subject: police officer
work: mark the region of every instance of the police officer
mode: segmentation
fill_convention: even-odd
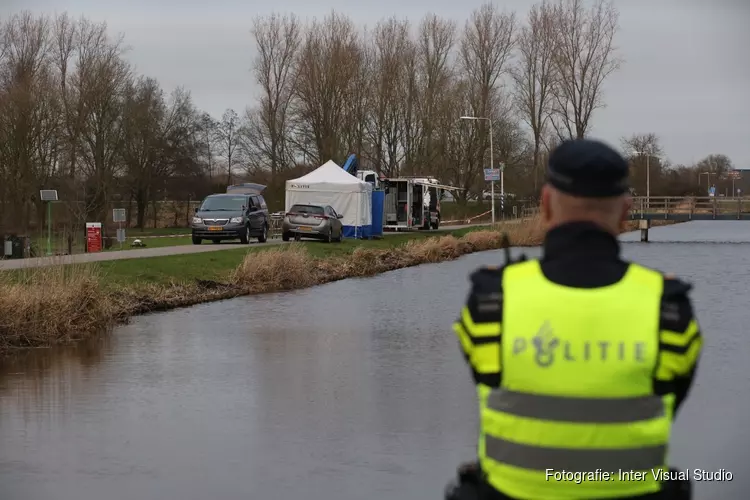
[[[617,236],[629,213],[628,163],[611,147],[593,140],[565,141],[551,154],[541,200],[541,216],[548,227],[541,259],[507,263],[503,268],[482,268],[471,275],[472,290],[454,328],[478,389],[481,424],[477,465],[460,469],[461,482],[445,496],[470,498],[539,500],[612,498],[659,499],[689,497],[689,486],[656,480],[652,471],[665,471],[672,418],[688,394],[703,344],[688,294],[691,285],[621,258]]]

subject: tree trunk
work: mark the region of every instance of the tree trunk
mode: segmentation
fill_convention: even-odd
[[[137,212],[136,227],[142,230],[145,228],[145,224],[147,207],[147,194],[144,189],[140,188],[136,190],[135,197]]]

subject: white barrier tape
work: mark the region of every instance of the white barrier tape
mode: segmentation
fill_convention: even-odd
[[[184,234],[160,235],[154,235],[148,236],[144,235],[140,236],[128,236],[128,238],[146,239],[157,238],[180,238],[192,236],[189,232]],[[491,210],[485,212],[467,219],[445,220],[440,220],[441,224],[452,223],[456,223],[458,222],[463,223],[470,224],[472,220],[485,216],[491,213]]]
[[[127,239],[142,239],[165,238],[182,238],[191,236],[190,233],[183,234],[163,235],[153,235],[149,236],[145,235],[139,235],[131,236],[126,234]],[[115,238],[114,236],[110,238]]]
[[[472,220],[479,218],[491,213],[491,210],[490,210],[483,213],[467,219],[463,219],[451,220],[445,221],[441,220],[441,224],[452,223],[460,222],[463,223],[470,224]]]

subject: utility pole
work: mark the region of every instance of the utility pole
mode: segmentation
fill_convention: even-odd
[[[650,157],[653,156],[659,158],[659,155],[654,155],[650,147],[648,151],[642,151],[636,150],[635,153],[646,157],[646,184],[647,182],[646,191],[646,207],[648,210],[650,203]]]
[[[476,121],[485,120],[489,123],[489,135],[490,157],[490,168],[494,173],[494,162],[493,139],[493,133],[492,122],[490,118],[486,117],[467,116],[463,116],[459,119]],[[500,171],[501,208],[501,214],[504,214],[504,167]],[[491,180],[491,205],[492,223],[494,226],[496,218],[495,215],[494,180]]]

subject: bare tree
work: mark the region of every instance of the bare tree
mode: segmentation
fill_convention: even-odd
[[[398,176],[405,156],[403,121],[403,114],[408,96],[406,90],[408,86],[409,72],[408,59],[413,59],[414,47],[409,34],[410,25],[408,21],[402,21],[395,18],[390,18],[377,24],[373,32],[370,50],[372,76],[369,99],[368,139],[371,145],[370,160],[377,169],[389,176]]]
[[[122,115],[124,107],[124,96],[132,77],[131,68],[121,57],[123,49],[118,42],[91,47],[92,53],[85,66],[79,69],[80,73],[79,85],[84,96],[83,105],[87,112],[87,119],[81,134],[83,167],[91,189],[87,194],[92,200],[97,220],[107,220],[106,206],[111,197],[115,179],[121,172],[120,154],[123,141]]]
[[[634,134],[629,137],[621,139],[622,149],[626,156],[631,157],[639,156],[647,153],[655,156],[659,156],[663,154],[663,150],[660,143],[659,137],[654,133],[645,133],[641,134]]]
[[[219,154],[224,157],[226,162],[227,174],[227,184],[232,185],[232,170],[237,160],[236,154],[241,138],[239,131],[240,127],[240,122],[239,117],[235,111],[231,109],[227,109],[224,113],[221,121],[218,125],[217,131],[219,139]]]
[[[125,164],[127,180],[137,207],[137,216],[136,227],[144,228],[147,203],[152,199],[155,180],[162,172],[163,165],[160,161],[164,144],[162,133],[162,125],[165,119],[166,112],[163,93],[157,81],[151,78],[142,78],[127,89],[124,106],[123,119],[123,133],[124,139],[121,153]]]
[[[362,61],[362,53],[356,28],[349,18],[333,12],[321,22],[314,22],[309,29],[298,59],[295,111],[295,117],[297,122],[296,137],[297,145],[306,157],[318,164],[331,159],[341,162],[346,154],[343,143],[346,130],[346,113],[351,107],[353,89]]]
[[[695,166],[702,172],[709,172],[717,178],[720,178],[730,171],[734,169],[732,161],[727,155],[721,154],[711,154],[699,161]]]
[[[200,115],[197,126],[197,130],[199,146],[198,147],[201,152],[201,156],[204,160],[209,182],[212,182],[215,169],[215,158],[219,149],[218,145],[219,137],[218,129],[219,125],[217,121],[209,114],[204,112]]]
[[[433,165],[438,153],[436,145],[440,131],[435,128],[436,117],[443,106],[442,99],[447,98],[451,84],[453,68],[450,64],[450,57],[455,44],[457,27],[454,21],[442,19],[433,14],[429,14],[421,21],[418,37],[416,55],[416,83],[412,97],[417,99],[419,122],[418,140],[415,157],[408,163],[412,174],[416,173],[415,167]]]
[[[516,26],[515,14],[501,12],[493,3],[486,3],[474,11],[470,19],[466,24],[460,46],[460,52],[462,67],[462,73],[466,75],[478,100],[480,116],[487,116],[491,101],[498,89],[499,80],[507,69],[507,63],[514,47],[514,37]]]
[[[280,16],[273,14],[266,18],[257,17],[254,21],[252,31],[258,52],[253,67],[255,78],[262,91],[258,106],[246,111],[246,121],[243,131],[245,149],[264,167],[270,170],[271,183],[275,185],[278,173],[293,164],[293,153],[290,142],[291,131],[290,116],[297,74],[295,70],[295,64],[300,50],[302,39],[302,25],[295,16]]]
[[[552,107],[552,93],[555,80],[555,68],[554,59],[556,51],[555,20],[553,7],[545,1],[540,4],[535,5],[530,9],[527,20],[528,24],[521,29],[518,39],[518,61],[513,70],[515,104],[522,118],[531,130],[533,141],[533,189],[537,190],[539,183],[539,173],[541,169],[541,153],[544,137]]]
[[[154,205],[157,194],[166,196],[171,185],[183,184],[171,192],[205,191],[199,167],[203,160],[212,161],[214,154],[202,159],[198,141],[200,121],[187,92],[178,88],[167,101],[158,83],[145,78],[135,82],[131,69],[122,57],[125,50],[122,37],[110,37],[104,24],[93,23],[85,18],[73,19],[66,14],[53,17],[22,12],[0,20],[0,226],[0,234],[8,229],[28,232],[43,223],[45,213],[38,197],[39,189],[57,188],[68,214],[56,217],[55,223],[70,224],[75,234],[81,234],[83,222],[89,220],[108,221],[110,201],[129,197],[132,191],[138,200],[139,224],[143,225],[148,200]]]
[[[607,77],[620,67],[621,61],[616,55],[614,37],[618,29],[619,13],[611,0],[596,0],[589,10],[584,7],[584,0],[559,0],[555,8],[555,65],[557,76],[554,87],[554,104],[551,122],[560,138],[583,138],[588,130],[593,112],[604,106],[603,95],[603,84]]]
[[[0,86],[5,98],[0,100],[0,129],[4,137],[0,138],[0,163],[5,164],[7,197],[13,215],[20,221],[27,222],[35,204],[40,223],[43,216],[39,209],[41,202],[34,192],[47,184],[53,173],[58,146],[55,133],[59,115],[49,54],[50,38],[48,17],[36,17],[29,12],[25,11],[10,18],[2,31],[2,48],[4,66],[0,72]]]
[[[635,134],[627,138],[621,139],[621,146],[625,156],[629,159],[631,166],[631,187],[638,193],[646,193],[649,187],[649,184],[655,187],[659,185],[661,174],[663,168],[662,159],[663,150],[660,143],[659,137],[653,133],[645,133],[641,134]]]
[[[514,13],[503,13],[491,3],[486,3],[473,12],[465,27],[460,47],[462,73],[466,75],[467,87],[469,94],[469,109],[473,115],[490,119],[493,123],[493,132],[498,131],[497,122],[504,117],[504,100],[500,86],[501,78],[508,69],[507,63],[513,49],[516,24]],[[471,186],[476,184],[482,175],[483,169],[488,167],[488,161],[490,144],[489,135],[490,124],[487,119],[472,123],[479,132],[477,141],[473,141],[468,152],[467,164],[463,171],[462,185]],[[493,145],[496,150],[499,143],[495,141]]]
[[[231,184],[242,161],[271,185],[331,158],[340,163],[351,153],[358,154],[362,168],[374,168],[388,175],[433,175],[474,192],[483,191],[482,168],[488,165],[489,139],[486,123],[457,120],[464,114],[492,117],[494,158],[507,164],[506,185],[520,194],[534,192],[544,155],[560,138],[585,136],[594,111],[603,105],[602,85],[619,64],[612,41],[617,28],[617,12],[609,2],[597,0],[593,8],[585,8],[582,0],[544,0],[529,12],[529,22],[516,39],[516,17],[488,3],[475,10],[459,37],[455,22],[429,14],[413,33],[408,20],[386,19],[365,35],[349,18],[334,12],[304,28],[295,16],[272,15],[254,20],[252,33],[259,51],[252,68],[262,94],[241,119],[231,109],[218,121],[195,109],[187,91],[178,88],[168,98],[157,81],[136,75],[122,57],[126,49],[123,36],[111,36],[105,25],[63,14],[53,18],[22,13],[0,21],[0,217],[23,228],[42,222],[37,194],[41,187],[58,187],[69,204],[76,229],[86,220],[107,220],[109,202],[132,197],[138,226],[149,223],[148,208],[157,224],[156,200],[162,197],[209,194],[218,157],[226,161],[226,181]],[[659,164],[664,187],[671,181],[677,193],[696,188],[697,168],[725,171],[730,162],[717,157],[700,165],[673,170]],[[514,41],[518,41],[520,61],[511,67]],[[510,94],[505,76],[512,67],[514,90]],[[531,130],[532,146],[521,124],[525,121]],[[188,213],[182,206],[179,219]]]

